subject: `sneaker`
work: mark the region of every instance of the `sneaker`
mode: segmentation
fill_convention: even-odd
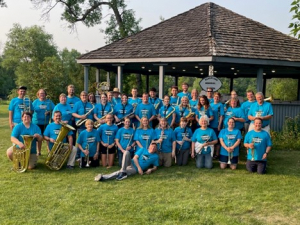
[[[98,174],[94,179],[96,181],[103,181],[103,179],[102,174]]]
[[[127,174],[125,172],[121,172],[116,179],[116,180],[120,181],[127,178]]]
[[[68,165],[67,164],[67,168],[70,169],[74,169],[74,166]]]

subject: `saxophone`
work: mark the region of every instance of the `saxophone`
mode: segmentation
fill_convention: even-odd
[[[32,142],[34,138],[33,136],[29,135],[23,135],[20,137],[22,137],[24,141],[25,149],[23,149],[25,150],[19,149],[15,146],[13,146],[13,170],[18,173],[20,173],[24,172],[28,169],[30,154]]]
[[[74,130],[76,129],[69,125],[64,123],[60,123],[62,126],[57,137],[53,146],[47,157],[45,162],[46,166],[52,170],[58,170],[62,167],[66,160],[69,156],[71,152],[71,149],[69,148],[69,144],[65,143],[63,143],[64,138],[66,137],[70,130]]]
[[[94,122],[94,128],[97,129],[101,126],[101,123],[99,121],[103,119],[105,119],[108,114],[113,114],[113,107],[110,112],[105,115],[98,120]]]
[[[171,106],[173,109],[169,112],[170,113],[166,115],[165,118],[168,119],[175,111],[175,107]]]
[[[81,119],[76,122],[76,126],[78,127],[85,123],[87,119],[86,117],[85,119]],[[89,114],[93,112],[95,106],[93,104],[92,107],[93,105],[92,109],[91,109],[85,114],[84,115],[84,116],[88,116]]]

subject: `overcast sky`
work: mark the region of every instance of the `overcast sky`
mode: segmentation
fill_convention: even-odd
[[[104,35],[99,31],[106,25],[103,23],[92,28],[87,28],[80,24],[77,25],[77,33],[71,33],[66,27],[65,22],[60,21],[61,8],[57,7],[51,12],[50,21],[46,22],[41,20],[41,10],[35,10],[30,0],[6,0],[8,8],[0,8],[0,52],[2,51],[7,38],[6,35],[12,27],[14,23],[19,23],[22,27],[26,27],[35,25],[44,26],[46,31],[53,35],[55,44],[61,49],[66,48],[71,49],[75,49],[82,53],[96,49],[105,45]],[[289,34],[288,26],[291,21],[292,15],[289,11],[292,0],[214,0],[213,2],[219,5],[273,28],[286,34]],[[136,18],[142,18],[141,25],[143,29],[156,24],[160,22],[160,17],[168,19],[209,1],[203,0],[126,0],[129,9],[133,9],[136,13]]]

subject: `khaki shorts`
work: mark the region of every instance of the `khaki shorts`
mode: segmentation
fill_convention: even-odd
[[[166,167],[170,167],[172,164],[172,153],[164,153],[160,152],[159,155],[159,162],[160,166],[162,165]]]

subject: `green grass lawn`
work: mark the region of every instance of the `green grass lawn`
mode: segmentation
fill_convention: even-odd
[[[79,169],[78,165],[74,170],[49,171],[44,164],[45,158],[45,148],[39,160],[37,169],[20,174],[11,171],[12,164],[6,157],[6,150],[10,145],[10,132],[8,124],[8,118],[7,105],[0,105],[0,131],[1,135],[0,144],[1,149],[0,166],[0,224],[132,224],[270,224],[300,224],[300,189],[299,171],[300,167],[299,151],[274,150],[269,154],[268,171],[266,175],[249,174],[245,168],[244,154],[236,172],[228,169],[223,171],[218,168],[218,163],[214,162],[214,168],[210,170],[204,169],[197,169],[192,159],[186,167],[159,168],[155,173],[149,175],[137,175],[119,182],[115,181],[97,182],[93,181],[94,176],[99,173],[107,173],[119,169],[115,167],[108,169],[102,168]]]

